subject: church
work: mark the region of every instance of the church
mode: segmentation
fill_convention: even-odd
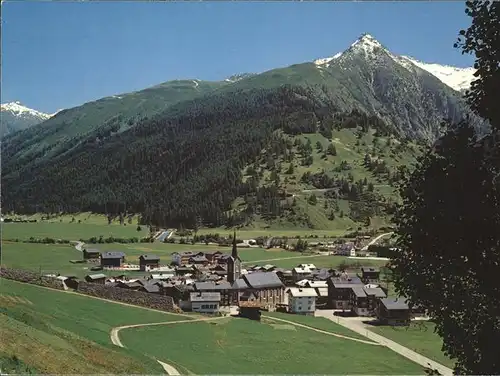
[[[251,301],[265,309],[273,310],[278,304],[282,304],[285,298],[285,286],[275,272],[253,272],[248,274],[242,275],[241,270],[241,260],[238,254],[236,242],[236,232],[234,232],[231,257],[227,261],[227,281],[231,286],[230,299],[233,304],[238,304],[242,301]]]

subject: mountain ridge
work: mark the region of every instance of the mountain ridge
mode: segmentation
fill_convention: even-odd
[[[21,130],[29,128],[53,117],[57,112],[53,114],[48,114],[26,107],[19,101],[12,102],[6,103],[0,105],[0,109],[2,121],[2,136]]]
[[[436,63],[427,63],[410,56],[392,54],[389,49],[386,48],[370,34],[366,33],[359,38],[348,48],[342,52],[340,52],[331,57],[317,59],[312,62],[319,67],[328,67],[333,61],[338,59],[347,52],[353,49],[357,48],[365,53],[372,52],[374,48],[381,48],[388,52],[394,59],[407,68],[411,68],[412,65],[424,70],[433,75],[449,87],[456,91],[461,92],[469,88],[471,83],[474,79],[475,68],[471,67],[463,68]]]
[[[172,226],[190,226],[251,225],[255,223],[279,223],[284,226],[305,226],[324,229],[334,226],[351,227],[390,215],[396,195],[392,185],[399,180],[399,166],[410,166],[419,155],[421,143],[431,143],[441,135],[443,118],[458,122],[471,113],[460,94],[434,75],[386,49],[371,36],[364,36],[340,55],[321,66],[313,62],[301,63],[256,74],[237,75],[230,81],[174,80],[139,91],[108,97],[63,111],[42,124],[6,137],[2,149],[2,203],[6,210],[21,212],[48,211],[115,213],[126,211],[140,213],[144,222]],[[304,198],[303,192],[312,189],[321,192]]]

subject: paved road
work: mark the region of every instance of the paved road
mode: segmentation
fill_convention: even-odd
[[[187,320],[173,321],[152,323],[138,324],[128,325],[112,328],[110,334],[110,338],[113,344],[120,347],[125,348],[119,337],[119,331],[123,329],[143,327],[149,326],[168,325],[197,322],[204,321],[208,321],[219,320],[227,317],[220,317],[212,318],[208,318],[194,319]],[[179,376],[180,374],[178,370],[174,367],[164,362],[157,360],[157,361],[163,368],[168,375],[172,375]]]
[[[320,333],[337,337],[362,343],[377,346],[381,345],[380,344],[376,342],[364,340],[347,336],[319,329],[309,326],[305,325],[295,322],[266,315],[262,315],[262,317],[269,319],[286,323],[292,325],[304,328]]]
[[[453,371],[447,367],[417,353],[416,352],[393,341],[369,330],[369,327],[362,322],[362,318],[345,318],[338,316],[334,316],[332,310],[317,310],[314,316],[324,317],[329,319],[374,341],[387,347],[405,357],[424,367],[430,367],[439,371],[444,376],[453,376]]]
[[[364,251],[368,250],[368,247],[371,245],[375,244],[382,238],[393,234],[393,232],[388,232],[390,233],[385,233],[380,235],[373,239],[365,246],[361,249]]]

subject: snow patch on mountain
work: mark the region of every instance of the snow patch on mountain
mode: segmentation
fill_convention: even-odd
[[[397,63],[413,73],[417,68],[424,70],[437,78],[446,85],[455,90],[461,92],[469,88],[472,81],[475,79],[474,74],[476,70],[472,67],[466,68],[462,68],[432,63],[425,63],[411,57],[405,56],[401,56],[393,54],[388,50],[370,34],[364,34],[359,38],[346,50],[338,53],[332,57],[322,58],[314,60],[314,64],[319,68],[328,68],[333,62],[341,57],[352,53],[357,54],[361,54],[366,58],[375,60],[378,52],[384,52]]]
[[[35,110],[29,108],[22,105],[20,101],[12,102],[0,105],[1,111],[9,111],[14,115],[23,117],[28,116],[37,117],[41,119],[45,120],[51,117],[53,115],[48,114]]]
[[[237,82],[243,79],[251,77],[255,75],[254,73],[242,73],[240,74],[236,74],[229,77],[224,80],[224,81],[232,83]]]
[[[472,67],[464,68],[442,65],[435,63],[425,63],[407,56],[401,56],[402,59],[408,61],[433,75],[445,84],[455,90],[460,92],[469,88],[472,81],[475,79],[474,74],[477,71]]]

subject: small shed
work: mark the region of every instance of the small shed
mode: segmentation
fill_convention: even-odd
[[[121,267],[122,264],[125,260],[125,254],[122,252],[111,251],[113,252],[107,252],[101,253],[101,266],[104,267]]]
[[[85,281],[91,283],[105,284],[106,276],[106,275],[101,273],[99,274],[90,274],[85,276]]]
[[[85,260],[92,259],[99,259],[100,255],[100,251],[98,249],[92,248],[84,248],[83,253],[83,257]]]
[[[250,300],[248,301],[240,301],[239,304],[239,316],[241,317],[248,318],[248,319],[260,321],[261,319],[261,306],[259,302]]]
[[[146,271],[146,267],[153,268],[159,268],[160,257],[152,254],[144,254],[139,257],[140,270],[142,271]]]
[[[400,298],[383,298],[378,300],[376,311],[376,315],[379,321],[383,324],[394,326],[405,325],[409,325],[411,317],[411,311],[406,299],[398,297]]]

